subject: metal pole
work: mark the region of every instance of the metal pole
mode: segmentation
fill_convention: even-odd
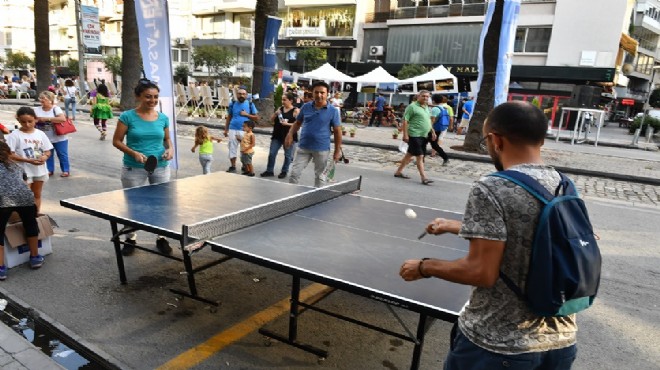
[[[85,88],[85,74],[84,69],[85,65],[84,60],[84,47],[82,34],[82,30],[81,5],[80,0],[75,0],[75,10],[76,26],[78,46],[79,66],[79,89],[81,96],[85,96],[87,92]]]

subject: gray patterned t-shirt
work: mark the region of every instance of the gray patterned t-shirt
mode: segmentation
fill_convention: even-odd
[[[574,315],[563,317],[539,317],[531,312],[524,301],[511,291],[502,280],[498,279],[492,288],[474,287],[469,303],[459,317],[459,327],[466,337],[475,344],[490,351],[505,354],[514,354],[545,351],[567,347],[575,343],[577,327]],[[467,239],[476,238],[506,242],[500,269],[505,274],[524,291],[532,243],[541,208],[541,203],[521,187],[507,180],[496,177],[483,177],[472,186],[467,203],[462,226],[459,236]],[[551,166],[526,164],[508,168],[522,172],[536,179],[553,193],[560,180],[559,174]]]
[[[23,170],[17,163],[10,163],[8,167],[1,163],[0,164],[0,208],[31,206],[35,204],[34,195],[30,189],[23,180]]]

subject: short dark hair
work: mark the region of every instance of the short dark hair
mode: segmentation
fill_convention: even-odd
[[[107,86],[104,84],[102,83],[98,85],[96,89],[97,93],[98,93],[105,97],[109,97],[109,94],[110,96]]]
[[[255,122],[250,120],[246,121],[243,124],[248,126],[250,129],[254,129],[255,126]]]
[[[320,86],[325,87],[326,91],[330,91],[330,86],[324,81],[316,81],[311,87],[312,92],[315,88]]]
[[[136,87],[135,86],[134,92],[136,97],[141,95],[145,90],[150,89],[155,89],[160,92],[160,90],[158,86],[153,82],[147,79],[143,78],[138,81],[138,83]]]
[[[285,97],[290,101],[296,101],[294,100],[296,96],[294,93],[290,92],[287,92],[282,95]]]
[[[70,79],[66,79],[68,80],[65,80],[64,84],[66,87],[70,87],[74,86],[74,82]]]
[[[512,101],[501,104],[496,107],[488,114],[487,123],[489,130],[503,136],[512,141],[530,145],[537,145],[543,143],[545,138],[548,126],[548,120],[543,111],[531,103],[522,101]]]
[[[24,106],[22,107],[21,107],[17,110],[16,115],[18,117],[25,115],[29,115],[35,118],[36,120],[37,116],[37,115],[33,108],[25,106]]]
[[[434,94],[433,96],[432,94],[432,99],[433,103],[438,104],[442,102],[442,96],[439,94]]]
[[[313,99],[313,95],[312,92],[306,91],[304,93],[304,98]]]

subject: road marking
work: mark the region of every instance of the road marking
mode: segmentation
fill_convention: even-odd
[[[157,370],[182,370],[191,368],[204,361],[219,351],[262,327],[264,325],[282,315],[289,312],[289,306],[290,300],[288,297],[263,310],[243,321],[217,334],[206,341],[184,352],[157,368]],[[315,299],[317,295],[322,295],[333,289],[321,284],[314,283],[300,291],[300,301],[310,301]]]

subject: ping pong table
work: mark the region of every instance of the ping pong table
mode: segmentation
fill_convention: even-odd
[[[320,189],[224,173],[214,173],[209,175],[187,178],[160,184],[119,190],[60,201],[63,206],[110,221],[121,284],[126,282],[118,223],[137,230],[150,232],[180,241],[182,258],[162,254],[151,248],[140,249],[182,261],[188,278],[189,292],[170,290],[209,303],[217,303],[197,295],[194,273],[236,258],[290,275],[292,280],[288,334],[282,335],[261,327],[261,334],[324,358],[328,355],[327,351],[298,341],[299,318],[305,311],[310,310],[352,323],[414,343],[411,369],[418,369],[425,335],[436,318],[453,323],[469,298],[472,288],[438,279],[406,282],[397,275],[403,261],[410,258],[432,257],[452,260],[465,256],[469,245],[466,241],[453,235],[429,236],[419,241],[418,236],[430,219],[438,217],[461,219],[459,214],[435,209],[357,195],[361,185],[361,178],[340,182]],[[318,304],[335,289],[385,303],[405,330],[401,333],[324,309]],[[311,303],[299,299],[303,279],[331,287],[330,292]],[[191,255],[207,246],[223,257],[198,267],[193,267]],[[418,314],[416,333],[408,329],[392,307],[397,307]],[[416,219],[405,218],[405,208],[413,208],[418,215]],[[214,203],[218,194],[222,194],[222,202]]]

